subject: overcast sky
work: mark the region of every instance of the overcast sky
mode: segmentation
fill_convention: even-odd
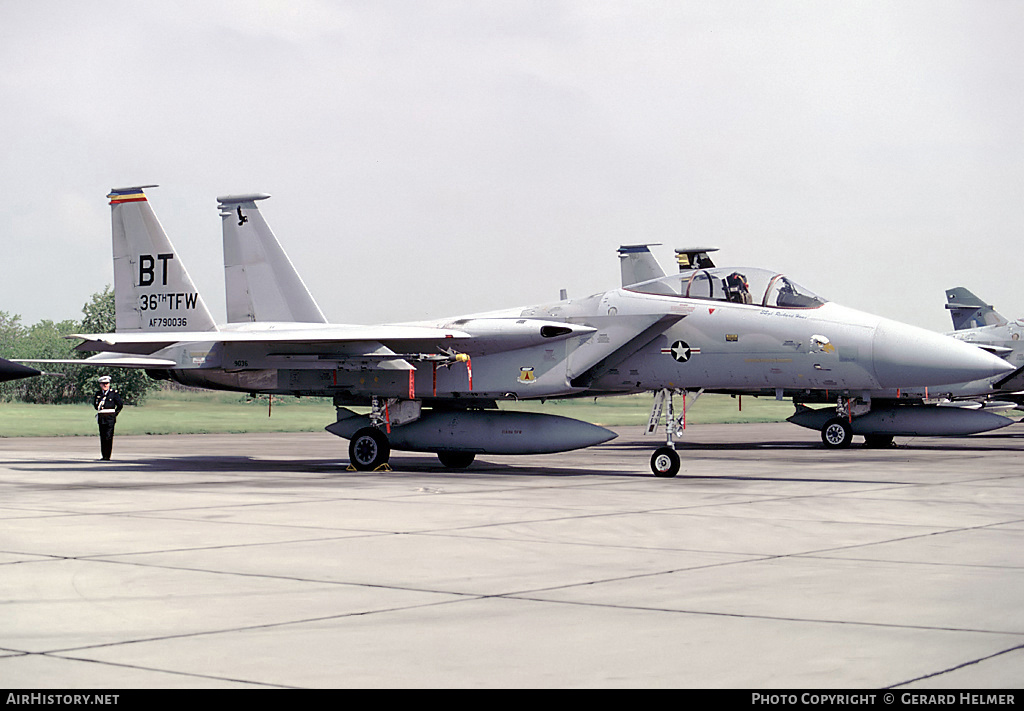
[[[259,206],[330,321],[357,323],[415,320],[556,300],[561,287],[579,297],[619,286],[618,245],[651,242],[667,269],[675,246],[718,246],[718,264],[772,267],[836,302],[937,330],[950,329],[943,289],[965,285],[1009,317],[1024,316],[1024,3],[1007,0],[836,2],[535,1],[101,2],[0,0],[0,134],[3,140],[0,310],[22,315],[23,321],[80,319],[83,302],[112,281],[108,189],[156,182],[149,199],[218,321],[224,318],[222,247],[216,195],[261,191],[274,196]]]

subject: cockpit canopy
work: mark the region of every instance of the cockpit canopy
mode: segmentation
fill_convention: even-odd
[[[627,290],[641,293],[720,301],[786,309],[817,308],[827,301],[795,283],[782,274],[758,268],[715,268],[711,269],[697,269],[644,282],[629,286]]]

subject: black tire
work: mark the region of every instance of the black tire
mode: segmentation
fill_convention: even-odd
[[[890,448],[894,447],[894,435],[874,434],[869,435],[865,435],[865,447],[870,448]]]
[[[840,417],[834,417],[826,422],[821,431],[821,438],[824,445],[828,448],[845,448],[850,446],[853,436],[852,428],[847,419]]]
[[[475,458],[475,453],[455,452],[438,452],[437,455],[439,460],[442,465],[448,468],[459,469],[463,469],[469,467],[473,462]]]
[[[666,446],[655,451],[651,459],[651,468],[655,476],[660,477],[675,477],[678,473],[680,469],[680,457],[674,449]]]
[[[378,429],[373,427],[366,427],[357,431],[350,441],[349,448],[350,463],[358,471],[371,471],[388,462],[390,455],[390,447],[386,435]]]

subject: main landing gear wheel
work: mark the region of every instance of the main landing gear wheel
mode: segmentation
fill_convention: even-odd
[[[679,471],[680,467],[680,457],[674,449],[666,446],[656,450],[652,456],[651,461],[651,467],[655,476],[662,477],[675,477]]]
[[[350,441],[349,446],[349,452],[350,462],[355,469],[361,471],[371,471],[388,462],[390,455],[390,447],[386,435],[374,427],[366,427],[357,431]]]
[[[852,441],[853,434],[851,425],[845,418],[839,417],[834,417],[826,422],[821,431],[821,437],[822,441],[827,448],[842,448],[849,447]]]
[[[475,459],[475,453],[455,452],[438,452],[437,455],[439,460],[442,465],[448,468],[463,469],[469,467]]]
[[[865,435],[865,447],[870,448],[891,448],[895,446],[893,435],[877,434]]]

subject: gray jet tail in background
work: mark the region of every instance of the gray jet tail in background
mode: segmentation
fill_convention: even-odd
[[[968,329],[997,325],[1004,325],[1008,323],[1007,319],[995,311],[991,305],[986,304],[970,291],[962,286],[946,290],[947,303],[946,307],[951,313],[954,329],[958,331]]]
[[[327,323],[327,320],[259,210],[255,202],[271,197],[264,193],[217,197],[222,221],[227,319],[227,323],[258,322]]]

